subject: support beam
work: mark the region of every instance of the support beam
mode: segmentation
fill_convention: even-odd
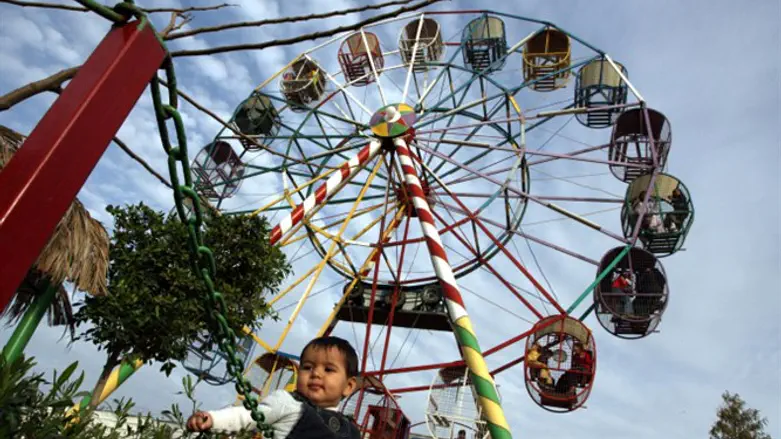
[[[513,439],[499,399],[493,379],[489,373],[469,316],[466,310],[452,270],[441,242],[441,238],[434,225],[434,219],[415,170],[412,155],[403,139],[397,137],[394,142],[404,174],[405,184],[412,195],[412,199],[430,255],[431,261],[442,288],[444,298],[459,346],[473,382],[478,403],[487,422],[488,429],[493,439]]]
[[[62,217],[166,56],[165,52],[151,27],[134,21],[124,25],[113,28],[98,46],[32,132],[23,145],[0,173],[0,258],[0,311],[4,310],[29,269],[36,260]]]

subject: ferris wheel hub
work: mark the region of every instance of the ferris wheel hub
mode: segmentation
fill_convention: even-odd
[[[379,109],[372,117],[369,123],[372,133],[376,136],[383,139],[390,139],[409,135],[414,131],[412,127],[416,120],[416,115],[414,109],[409,105],[402,103],[398,103],[385,106]]]

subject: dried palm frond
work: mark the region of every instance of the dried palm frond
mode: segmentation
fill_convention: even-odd
[[[99,221],[93,219],[80,201],[75,199],[57,225],[54,232],[33,266],[30,270],[23,286],[18,290],[14,305],[8,308],[16,311],[9,313],[14,317],[23,314],[35,296],[32,289],[40,284],[42,278],[47,277],[51,283],[59,285],[66,281],[72,282],[75,287],[92,295],[98,296],[107,294],[107,280],[109,241],[109,235]],[[25,141],[24,136],[0,124],[0,171]],[[49,313],[49,321],[53,324],[69,319],[71,309],[67,294],[63,288]]]
[[[54,282],[61,283],[66,280],[74,283],[77,288],[93,295],[106,295],[109,237],[107,233],[100,223],[92,218],[77,198],[71,205],[55,229],[54,233],[36,261],[36,267],[47,274]]]

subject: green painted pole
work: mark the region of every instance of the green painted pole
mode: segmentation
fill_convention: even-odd
[[[629,252],[633,246],[629,243],[619,254],[597,277],[581,295],[567,310],[568,314],[572,312],[588,295],[595,288],[598,283],[602,281]]]
[[[32,303],[23,316],[3,350],[3,355],[7,363],[11,363],[20,357],[45,314],[56,296],[59,286],[51,283],[47,282],[43,293],[36,296]]]

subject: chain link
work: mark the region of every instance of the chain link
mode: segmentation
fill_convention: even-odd
[[[216,265],[212,250],[204,244],[203,237],[204,218],[199,197],[194,189],[189,164],[186,135],[183,122],[178,109],[178,97],[175,72],[172,58],[168,54],[161,68],[165,70],[168,93],[168,103],[163,103],[160,87],[160,79],[156,73],[151,82],[151,90],[157,122],[163,147],[168,157],[168,165],[177,213],[181,221],[187,225],[190,260],[194,273],[202,279],[205,286],[203,299],[206,304],[208,322],[212,337],[225,355],[227,372],[234,378],[236,391],[243,396],[243,406],[251,412],[251,417],[266,438],[274,439],[273,427],[265,422],[265,416],[258,408],[258,402],[253,393],[251,385],[243,376],[244,364],[236,356],[237,346],[235,333],[228,323],[226,316],[226,306],[223,296],[215,287]],[[132,15],[139,19],[139,26],[149,26],[154,30],[145,13],[130,0],[117,4],[114,8],[110,9],[91,0],[76,0],[81,4],[102,16],[118,24],[125,24]],[[170,118],[173,122],[178,146],[172,146],[167,123]],[[188,215],[185,204],[189,199],[193,215]],[[169,51],[160,36],[155,32],[167,55]],[[180,179],[178,169],[181,169],[184,182]]]

